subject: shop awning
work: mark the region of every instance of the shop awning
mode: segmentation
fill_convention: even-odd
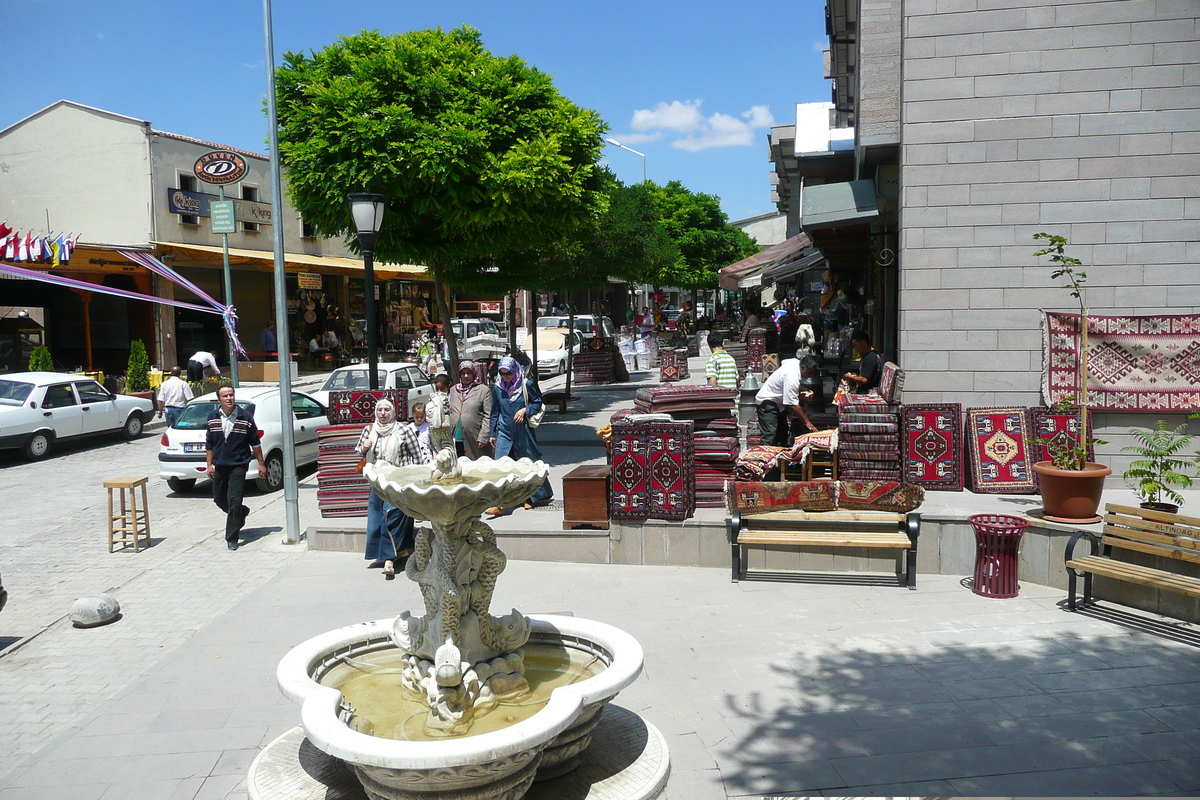
[[[778,282],[792,277],[810,268],[818,266],[824,262],[825,257],[823,253],[817,250],[811,250],[796,259],[764,270],[763,279],[768,282]]]
[[[720,270],[719,284],[721,288],[732,291],[739,289],[758,287],[762,284],[764,271],[772,267],[790,262],[803,255],[813,245],[807,234],[801,233],[762,251],[725,267]]]
[[[803,186],[801,198],[801,227],[806,230],[814,230],[852,223],[860,223],[878,217],[879,213],[876,203],[875,187],[873,180],[858,180],[848,182]]]
[[[289,272],[308,271],[333,274],[345,274],[355,277],[361,277],[364,271],[363,262],[357,259],[296,253],[284,253],[285,269]],[[223,259],[221,247],[167,242],[153,242],[162,253],[170,253],[204,266],[222,266]],[[230,264],[265,271],[272,271],[274,266],[274,253],[269,251],[229,248]],[[387,264],[376,262],[373,269],[377,279],[432,280],[423,266]]]

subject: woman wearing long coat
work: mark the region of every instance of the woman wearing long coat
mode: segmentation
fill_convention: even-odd
[[[490,440],[497,459],[508,456],[514,459],[527,458],[535,461],[543,459],[536,437],[535,430],[527,424],[527,415],[535,414],[543,408],[542,396],[534,383],[525,379],[522,369],[512,357],[506,356],[500,360],[498,368],[499,379],[492,388],[492,406],[490,418]],[[526,509],[549,504],[554,495],[548,478],[525,504]],[[501,510],[493,507],[488,513],[499,514]]]
[[[489,386],[477,380],[476,365],[471,361],[464,361],[459,364],[458,371],[460,382],[451,388],[449,400],[450,410],[450,428],[452,432],[461,423],[465,455],[469,458],[475,459],[483,457],[489,444],[491,415],[493,395]]]

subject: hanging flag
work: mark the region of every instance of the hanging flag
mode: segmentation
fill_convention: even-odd
[[[12,231],[12,229],[4,223],[0,223],[0,243],[3,243]]]
[[[42,239],[39,237],[33,237],[29,244],[28,261],[35,263],[39,263],[43,260]]]
[[[50,242],[50,257],[49,262],[52,267],[56,267],[60,266],[60,252],[62,247],[61,242],[62,238],[61,235]]]
[[[29,260],[30,235],[26,234],[25,236],[20,238],[14,260],[18,262],[23,262]]]
[[[4,246],[4,258],[7,260],[15,260],[16,252],[16,241],[19,235],[20,234],[13,232],[15,233],[10,234]]]

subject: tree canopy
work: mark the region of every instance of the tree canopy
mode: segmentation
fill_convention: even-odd
[[[669,268],[643,275],[644,283],[685,288],[710,288],[716,285],[719,269],[759,251],[759,246],[742,230],[729,224],[716,196],[690,191],[677,180],[662,186],[647,184],[665,231],[678,248],[679,256]]]
[[[426,263],[449,285],[473,286],[501,263],[510,274],[502,276],[510,287],[530,281],[519,260],[504,258],[511,251],[548,247],[593,218],[599,185],[595,167],[605,126],[595,112],[576,106],[557,92],[549,77],[515,56],[497,57],[485,50],[478,31],[465,25],[447,33],[439,28],[385,36],[373,30],[347,36],[311,55],[288,52],[277,74],[280,149],[294,205],[321,236],[352,235],[345,195],[355,191],[377,192],[387,198],[387,211],[374,253],[381,261]]]

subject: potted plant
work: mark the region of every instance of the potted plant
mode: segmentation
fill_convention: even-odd
[[[133,340],[130,345],[130,351],[125,378],[125,394],[154,400],[154,393],[151,389],[149,381],[150,364],[144,344],[141,340]]]
[[[1123,473],[1125,480],[1136,480],[1135,492],[1141,501],[1141,508],[1176,513],[1185,499],[1174,487],[1187,488],[1192,485],[1192,478],[1179,471],[1193,464],[1193,459],[1180,457],[1179,452],[1191,445],[1194,436],[1185,433],[1186,423],[1170,430],[1165,420],[1157,420],[1151,430],[1133,428],[1128,432],[1138,440],[1136,444],[1124,447],[1122,451],[1135,453],[1139,458],[1131,462],[1130,468]],[[1164,496],[1169,502],[1162,502]]]
[[[1053,268],[1051,279],[1065,278],[1070,295],[1080,303],[1079,401],[1080,434],[1077,442],[1066,440],[1045,442],[1051,460],[1034,463],[1033,469],[1037,473],[1046,517],[1051,520],[1076,524],[1101,521],[1096,511],[1099,506],[1105,477],[1111,473],[1111,468],[1086,460],[1090,446],[1107,443],[1089,437],[1087,400],[1088,384],[1088,316],[1084,288],[1086,273],[1077,269],[1083,262],[1066,254],[1067,238],[1039,231],[1033,238],[1047,240],[1047,246],[1035,253],[1035,257],[1048,256]],[[1073,397],[1060,402],[1059,410],[1069,410],[1076,404]]]

